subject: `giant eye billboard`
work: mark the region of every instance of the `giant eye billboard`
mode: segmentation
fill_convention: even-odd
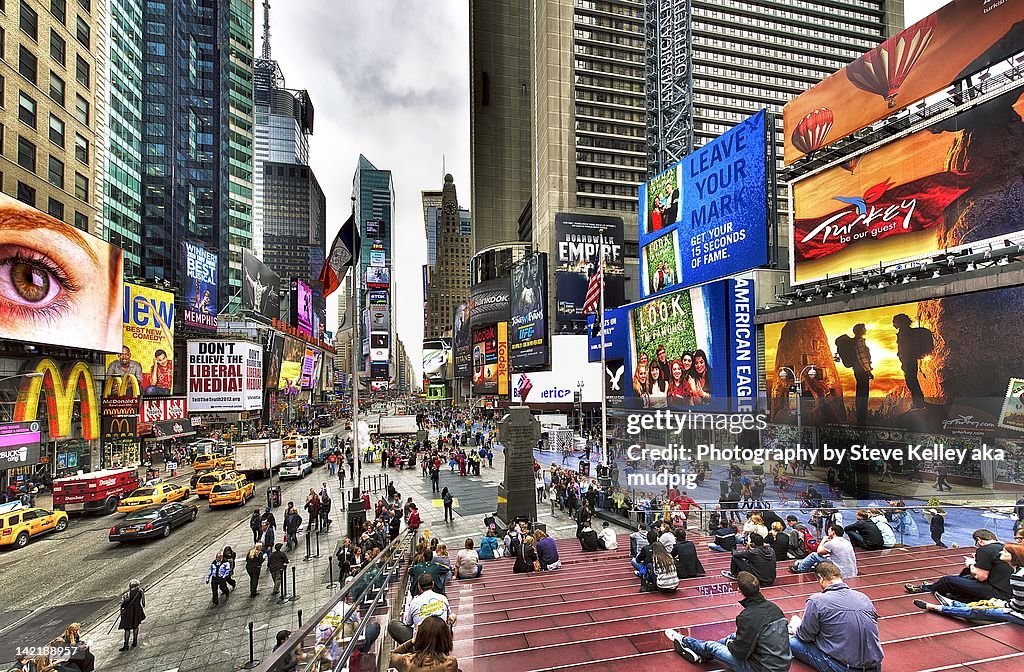
[[[120,352],[122,343],[122,275],[123,257],[122,250],[6,195],[0,193],[0,338],[35,344],[49,344],[112,353]]]

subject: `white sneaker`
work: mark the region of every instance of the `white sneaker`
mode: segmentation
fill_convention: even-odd
[[[678,641],[682,641],[683,637],[680,633],[672,629],[665,629],[664,632],[665,636],[671,641],[675,642]]]

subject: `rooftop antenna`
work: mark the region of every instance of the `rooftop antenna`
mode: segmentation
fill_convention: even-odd
[[[270,29],[270,4],[269,0],[264,0],[263,5],[263,11],[264,15],[263,20],[263,33],[262,58],[266,60],[271,60]]]
[[[442,183],[443,183],[445,175],[447,174],[446,169],[446,157],[445,153],[442,153]]]

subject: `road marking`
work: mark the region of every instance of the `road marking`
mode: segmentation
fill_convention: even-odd
[[[64,550],[60,548],[59,548],[43,553],[44,556],[47,555],[58,552],[62,550]]]

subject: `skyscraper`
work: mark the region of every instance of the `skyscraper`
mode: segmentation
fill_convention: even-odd
[[[192,240],[219,252],[222,290],[234,294],[241,285],[241,252],[252,247],[253,75],[253,0],[170,0],[143,4],[144,26],[142,120],[143,165],[142,178],[142,276],[172,279],[182,286],[181,248],[183,240]]]
[[[469,263],[472,256],[471,223],[469,227],[463,227],[463,213],[468,217],[469,213],[459,208],[457,193],[453,176],[449,174],[445,176],[439,207],[429,208],[434,216],[432,223],[429,215],[426,222],[428,232],[428,247],[433,224],[433,235],[436,241],[434,259],[430,265],[429,284],[427,288],[424,333],[424,339],[435,339],[450,336],[454,309],[456,305],[469,299]],[[427,194],[436,192],[423,192],[425,200]]]

